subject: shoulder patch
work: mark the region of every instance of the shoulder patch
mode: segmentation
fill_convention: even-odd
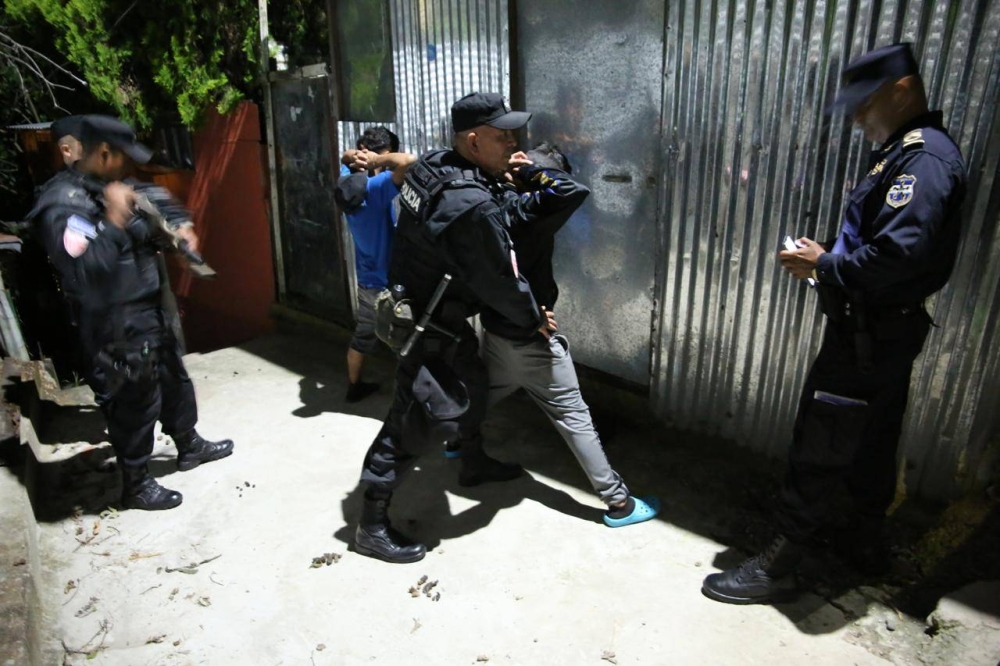
[[[902,148],[905,149],[910,147],[923,145],[924,141],[922,129],[916,129],[906,134],[902,140]]]
[[[67,222],[67,227],[83,235],[90,240],[96,238],[97,234],[97,227],[91,222],[85,218],[75,214],[71,214]]]
[[[912,199],[917,178],[912,175],[903,174],[893,179],[892,184],[886,195],[886,203],[895,209],[905,206]]]
[[[95,225],[87,219],[75,214],[69,216],[63,236],[63,243],[65,251],[73,258],[78,258],[84,254],[89,246],[90,241],[97,237],[97,229]]]

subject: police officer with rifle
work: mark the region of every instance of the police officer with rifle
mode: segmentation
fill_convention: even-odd
[[[153,448],[155,422],[159,420],[178,448],[178,467],[182,472],[232,454],[233,441],[207,442],[196,432],[197,410],[193,386],[183,365],[179,340],[164,309],[162,290],[165,278],[158,263],[161,246],[147,220],[135,212],[137,192],[122,181],[135,163],[144,164],[152,157],[149,149],[137,142],[131,127],[108,116],[85,116],[79,126],[82,156],[72,168],[62,170],[44,186],[30,215],[50,259],[59,274],[63,291],[73,310],[87,369],[87,379],[107,420],[109,436],[123,474],[123,507],[150,510],[170,509],[182,503],[181,493],[161,487],[148,472],[147,464]],[[190,228],[184,235],[193,238]]]
[[[478,429],[486,413],[488,386],[487,370],[479,356],[476,333],[465,319],[478,313],[485,328],[498,327],[510,338],[528,340],[538,331],[547,336],[556,330],[554,316],[537,305],[526,280],[519,272],[508,230],[512,223],[532,223],[539,199],[521,200],[507,178],[508,170],[531,163],[517,149],[515,131],[528,123],[530,113],[511,111],[499,94],[473,92],[452,105],[453,149],[428,152],[409,169],[400,192],[400,207],[389,277],[397,307],[403,299],[411,320],[420,322],[420,329],[400,338],[396,351],[406,348],[397,368],[394,400],[383,426],[366,455],[361,478],[365,486],[363,511],[353,544],[358,552],[390,562],[414,562],[423,558],[427,549],[391,528],[387,510],[393,493],[428,442],[439,445],[463,437],[459,483],[464,486],[512,479],[522,473],[520,466],[494,460],[484,453]]]

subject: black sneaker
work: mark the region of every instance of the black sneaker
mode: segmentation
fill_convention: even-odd
[[[478,455],[465,455],[461,457],[462,466],[459,476],[459,485],[465,487],[473,487],[484,483],[509,481],[520,477],[523,473],[523,467],[515,463],[506,463],[489,457],[484,454]]]
[[[796,596],[798,587],[794,569],[801,558],[801,548],[783,537],[779,537],[764,551],[746,560],[736,567],[719,573],[711,574],[704,579],[702,590],[704,595],[716,601],[733,604],[750,604],[779,602],[792,600]]]
[[[345,399],[349,403],[355,403],[378,391],[380,387],[378,384],[360,381],[349,385]]]

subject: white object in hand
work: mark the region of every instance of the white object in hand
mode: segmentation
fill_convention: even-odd
[[[784,246],[787,251],[793,252],[800,248],[805,246],[803,245],[799,245],[791,236],[787,235],[786,236],[783,242]],[[814,287],[816,285],[816,281],[812,277],[807,278],[809,285]]]

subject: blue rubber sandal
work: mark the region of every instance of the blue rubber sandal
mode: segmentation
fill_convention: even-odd
[[[640,523],[650,520],[658,515],[660,508],[660,503],[658,498],[652,496],[644,498],[633,496],[635,506],[633,510],[629,515],[622,518],[615,519],[610,517],[605,513],[603,517],[604,523],[608,526],[614,528]]]

